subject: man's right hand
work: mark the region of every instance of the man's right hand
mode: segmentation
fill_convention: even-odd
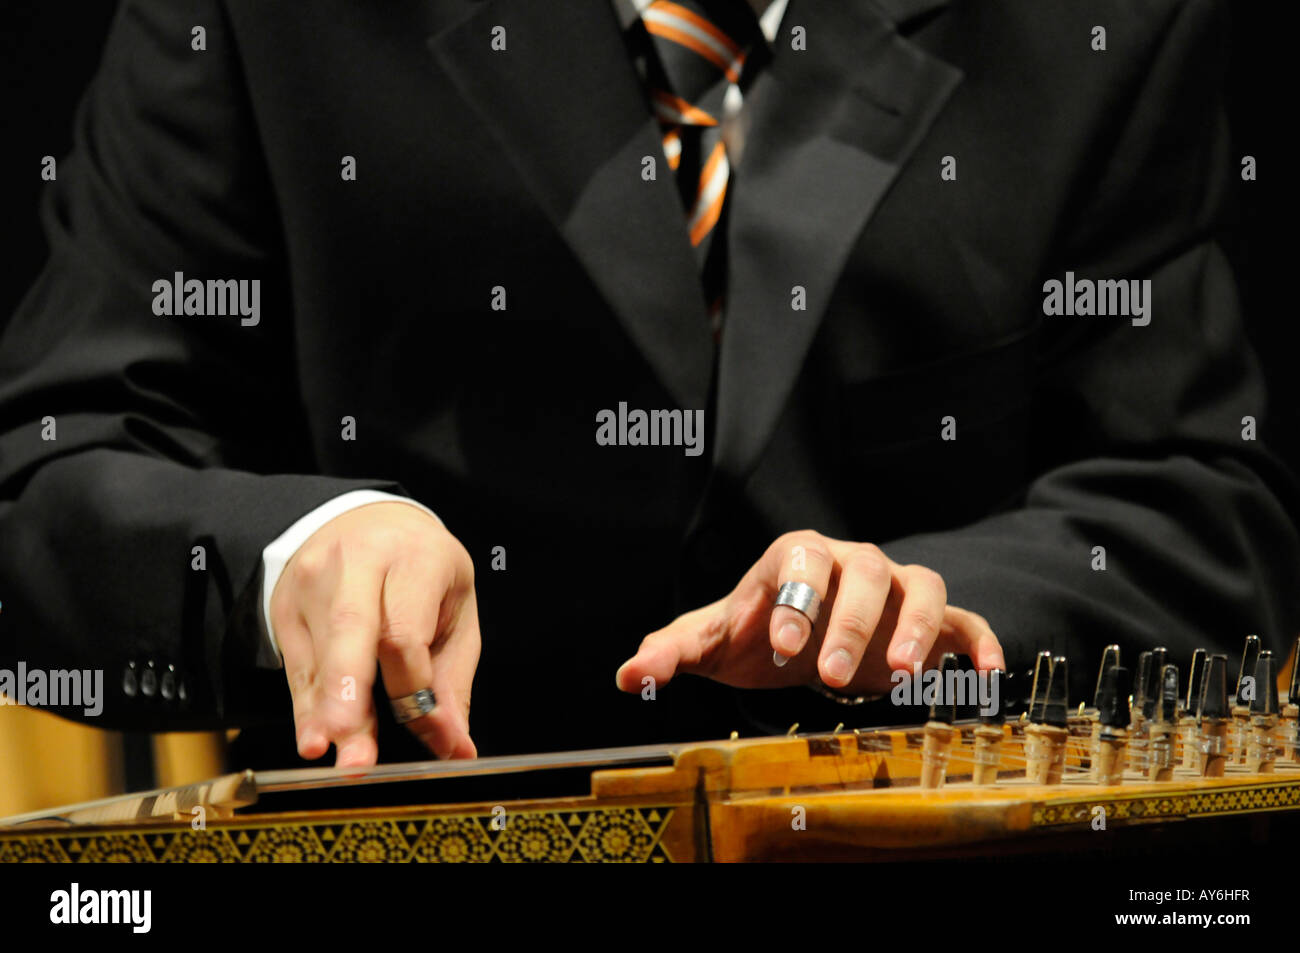
[[[270,620],[282,653],[293,702],[298,752],[304,759],[319,759],[335,744],[339,767],[368,766],[378,760],[377,724],[372,695],[377,661],[387,696],[394,699],[428,688],[434,692],[437,708],[407,725],[440,758],[474,757],[477,751],[469,735],[468,717],[472,680],[479,659],[480,639],[472,562],[464,546],[435,518],[408,503],[371,503],[346,512],[322,526],[295,553],[276,584],[270,603]]]

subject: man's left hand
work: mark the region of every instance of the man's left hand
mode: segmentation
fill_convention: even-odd
[[[835,540],[809,530],[780,536],[726,598],[683,615],[664,628],[647,636],[634,656],[622,665],[615,676],[620,690],[641,692],[646,676],[661,686],[680,673],[699,674],[740,688],[774,688],[819,682],[844,695],[873,695],[890,691],[892,670],[934,667],[944,651],[969,655],[979,670],[1006,668],[1002,648],[985,618],[973,612],[947,604],[946,586],[939,574],[923,566],[895,564],[876,545]],[[822,600],[815,626],[795,608],[773,605],[780,587],[787,582],[808,583]]]

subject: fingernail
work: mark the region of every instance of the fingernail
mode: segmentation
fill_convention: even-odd
[[[852,662],[851,657],[846,649],[838,649],[829,656],[824,666],[826,674],[833,680],[839,682],[847,681],[851,673]]]
[[[793,653],[798,651],[803,639],[802,629],[795,621],[788,621],[778,630],[777,641],[779,646],[789,652]]]
[[[789,659],[788,657],[783,655],[776,651],[773,651],[773,662],[776,667],[783,667],[788,663]]]
[[[920,643],[914,640],[906,642],[902,645],[899,651],[899,656],[902,661],[907,664],[914,664],[923,661],[923,658]]]

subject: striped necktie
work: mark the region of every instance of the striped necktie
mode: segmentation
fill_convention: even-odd
[[[654,0],[641,9],[641,20],[649,37],[652,55],[646,56],[646,82],[651,104],[661,125],[665,155],[674,173],[687,218],[688,234],[700,268],[706,304],[715,336],[720,332],[725,286],[725,241],[726,199],[731,170],[722,134],[724,102],[731,87],[739,87],[752,50],[763,48],[758,20],[747,0]]]

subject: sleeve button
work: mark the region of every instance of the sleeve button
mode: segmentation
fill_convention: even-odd
[[[140,678],[140,691],[146,697],[152,697],[157,693],[158,687],[158,677],[152,661],[149,661]]]

